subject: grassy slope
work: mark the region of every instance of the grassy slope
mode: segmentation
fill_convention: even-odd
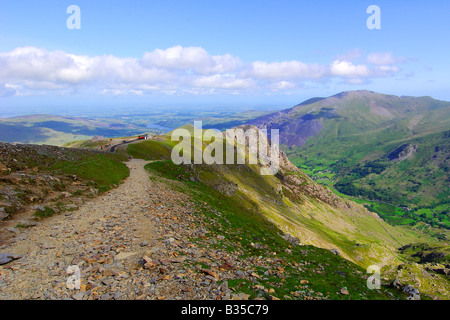
[[[365,270],[359,266],[337,256],[327,250],[309,246],[302,246],[294,245],[282,237],[278,228],[267,220],[254,208],[249,207],[247,203],[241,202],[218,191],[203,183],[190,180],[190,172],[183,166],[176,166],[170,160],[150,163],[145,168],[160,177],[159,182],[165,178],[172,181],[166,183],[171,187],[191,195],[196,202],[205,219],[214,219],[215,223],[210,225],[211,232],[225,237],[221,249],[232,251],[239,250],[244,252],[242,258],[251,257],[269,261],[280,258],[283,262],[283,277],[273,274],[253,282],[238,279],[229,281],[229,286],[240,292],[243,292],[255,297],[254,285],[258,283],[275,289],[273,295],[287,299],[296,299],[295,292],[307,288],[311,289],[316,293],[320,292],[330,299],[390,299],[392,295],[398,298],[405,298],[405,296],[384,284],[379,292],[367,289],[366,282],[364,275]],[[339,294],[340,289],[344,287],[349,288],[350,294],[346,296]],[[309,283],[303,287],[298,284],[301,279],[306,279]],[[204,204],[208,204],[213,210],[205,208]],[[261,274],[267,270],[258,270]]]
[[[73,175],[73,174],[82,179],[92,181],[94,187],[98,189],[100,192],[104,192],[119,184],[124,179],[129,176],[129,169],[123,162],[124,158],[114,154],[106,154],[101,154],[89,155],[75,161],[58,161],[46,170],[52,172],[61,173],[69,175]]]
[[[170,157],[172,145],[169,141],[158,141],[148,140],[137,144],[131,144],[127,146],[127,151],[130,156],[137,158],[148,160],[159,160],[171,158]]]
[[[450,126],[449,107],[436,109],[424,98],[412,106],[408,105],[413,111],[409,114],[404,110],[406,106],[397,101],[397,106],[391,101],[390,110],[398,110],[403,113],[393,120],[375,114],[359,99],[347,101],[345,107],[338,110],[342,118],[330,119],[323,119],[324,128],[316,137],[310,138],[304,147],[284,147],[290,160],[320,182],[335,186],[344,193],[368,199],[374,199],[398,205],[406,205],[414,210],[410,213],[399,215],[391,211],[378,211],[392,223],[405,224],[422,220],[436,225],[449,226],[448,214],[448,194],[450,193],[448,177],[448,159],[450,147],[447,130]],[[386,155],[396,148],[405,144],[417,145],[417,151],[412,158],[401,161],[388,161]],[[308,113],[319,106],[315,105],[296,109],[299,115]],[[422,215],[421,208],[427,208],[434,211],[435,217]]]
[[[104,189],[107,189],[118,183],[129,175],[129,170],[123,162],[127,160],[126,156],[115,154],[97,152],[52,146],[24,145],[15,145],[1,144],[1,151],[6,153],[2,156],[1,163],[11,170],[7,173],[13,173],[18,171],[35,170],[39,172],[60,173],[70,175],[75,175],[84,180],[90,180],[98,186]]]
[[[221,203],[225,201],[230,204],[230,214],[234,215],[236,219],[249,219],[258,229],[262,226],[276,226],[284,232],[299,238],[303,244],[312,245],[328,249],[337,248],[344,257],[364,267],[374,264],[384,265],[384,272],[392,272],[392,268],[404,261],[403,257],[396,252],[396,248],[411,242],[415,242],[425,239],[416,232],[398,227],[394,228],[380,219],[376,219],[361,206],[353,204],[351,209],[336,208],[307,194],[293,195],[286,189],[280,188],[280,180],[275,176],[260,176],[257,166],[249,165],[214,165],[176,166],[170,161],[152,163],[148,167],[166,177],[177,180],[181,180],[189,192],[201,192],[194,196],[199,199],[209,195],[207,203],[217,201]],[[134,155],[139,154],[135,151],[141,147],[142,154],[147,155],[151,153],[148,149],[154,148],[155,159],[170,159],[168,154],[160,158],[160,148],[167,150],[168,142],[155,141],[152,143],[144,142],[133,146]],[[255,229],[246,227],[238,227],[241,231]],[[307,180],[307,184],[316,184],[311,180]],[[424,238],[428,241],[433,242],[434,238]],[[304,179],[306,176],[300,172],[295,173],[301,175]],[[194,191],[201,186],[201,191]],[[219,210],[224,210],[222,205]]]

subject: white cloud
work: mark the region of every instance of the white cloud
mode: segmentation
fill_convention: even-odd
[[[265,92],[266,90],[282,92],[301,87],[306,82],[322,82],[337,78],[354,85],[378,77],[389,77],[401,71],[395,64],[397,60],[389,53],[372,53],[367,56],[367,64],[360,64],[353,62],[363,53],[358,50],[349,51],[346,55],[327,64],[309,63],[295,60],[278,62],[256,61],[244,63],[240,58],[230,54],[212,55],[200,47],[188,47],[176,46],[166,49],[157,49],[143,54],[142,58],[118,57],[111,55],[96,56],[76,55],[57,50],[53,51],[32,47],[21,47],[8,52],[0,53],[0,96],[32,94],[41,94],[52,91],[57,91],[62,94],[70,92],[97,92],[103,95],[143,95],[156,91],[163,94],[209,94],[219,92],[226,92],[230,94],[237,94],[253,91]]]
[[[270,90],[275,91],[282,91],[296,88],[297,86],[295,83],[287,81],[278,81],[280,82],[270,83],[269,86],[268,86]]]
[[[197,78],[193,81],[193,85],[196,87],[212,88],[225,89],[244,89],[252,87],[254,85],[254,81],[250,79],[237,78],[233,75],[226,75],[217,74],[210,76],[202,76]]]
[[[355,65],[352,63],[348,61],[342,60],[334,60],[330,67],[331,74],[336,76],[353,77],[364,77],[369,76],[370,72],[369,68],[365,65]]]
[[[175,46],[165,50],[157,49],[151,52],[146,52],[141,61],[142,65],[146,67],[154,67],[166,69],[180,69],[182,70],[191,69],[197,73],[201,74],[220,73],[230,72],[236,69],[241,63],[240,59],[229,54],[223,55],[212,56],[204,49],[200,47],[189,47]]]
[[[184,48],[181,46],[175,46],[165,50],[157,49],[151,52],[146,52],[142,59],[142,64],[147,67],[155,67],[167,69],[187,69],[191,68],[193,69],[209,67],[214,63],[211,56],[201,47],[190,47]]]
[[[401,62],[405,59],[401,58],[397,58],[390,52],[376,52],[368,54],[367,58],[367,62],[371,64],[378,65],[389,65]]]
[[[326,67],[316,64],[311,64],[305,63],[298,61],[291,61],[277,62],[269,63],[261,61],[257,61],[252,63],[252,74],[256,77],[262,79],[279,79],[302,78],[311,78],[316,79],[324,76],[326,72]]]

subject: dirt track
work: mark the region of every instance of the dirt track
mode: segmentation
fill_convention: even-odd
[[[162,189],[155,183],[151,182],[144,166],[147,162],[140,160],[132,160],[127,164],[131,170],[130,175],[122,185],[85,204],[78,210],[43,220],[40,225],[23,230],[11,245],[2,250],[23,256],[22,258],[0,267],[0,299],[62,299],[66,298],[81,299],[212,299],[217,297],[219,291],[214,277],[196,272],[191,264],[202,257],[202,250],[186,241],[187,237],[198,231],[192,227],[199,224],[192,215],[191,203],[186,196],[166,188]],[[81,272],[80,277],[81,286],[79,290],[69,290],[66,285],[69,275],[66,270],[70,266],[77,266]]]

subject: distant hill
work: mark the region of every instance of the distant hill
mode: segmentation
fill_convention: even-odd
[[[92,119],[81,117],[66,117],[51,115],[29,115],[17,117],[0,119],[0,141],[12,143],[26,143],[56,145],[62,145],[68,142],[76,140],[84,140],[89,139],[95,136],[116,137],[133,135],[148,131],[148,128],[135,125],[131,125],[115,119]]]
[[[425,222],[430,225],[450,228],[450,221],[448,217],[450,187],[449,170],[450,148],[450,102],[436,100],[430,97],[400,97],[363,90],[345,92],[326,98],[313,98],[289,109],[254,119],[247,123],[263,128],[280,129],[280,142],[291,161],[319,182],[333,186],[342,193],[366,200],[377,200],[377,204],[368,202],[368,206],[379,213],[389,222],[395,224],[414,224],[419,221]]]

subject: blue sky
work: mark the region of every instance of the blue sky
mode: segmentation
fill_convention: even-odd
[[[328,96],[342,91],[364,89],[397,95],[432,96],[438,99],[450,100],[448,54],[450,50],[450,2],[446,1],[262,1],[205,0],[163,1],[110,0],[106,1],[57,0],[49,1],[0,0],[0,110],[15,107],[27,108],[54,105],[105,106],[125,103],[138,105],[189,104],[219,105],[246,104],[255,106],[268,104],[288,107],[314,96]],[[81,30],[69,30],[66,25],[68,5],[77,5],[81,11]],[[365,11],[369,5],[377,5],[381,10],[381,30],[368,30],[366,22],[370,15]]]

